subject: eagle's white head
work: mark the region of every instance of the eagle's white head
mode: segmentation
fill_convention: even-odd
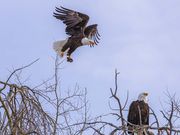
[[[144,101],[146,104],[148,102],[147,95],[148,97],[148,93],[146,92],[142,92],[144,93],[140,93],[138,97],[138,101]]]
[[[89,46],[93,45],[92,46],[95,44],[93,40],[86,37],[82,39],[81,42],[83,45],[91,45]]]

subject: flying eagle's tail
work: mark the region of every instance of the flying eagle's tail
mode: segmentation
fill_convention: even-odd
[[[57,41],[56,40],[53,44],[53,48],[56,52],[57,54],[61,56],[61,51],[62,47],[66,44],[68,39],[65,40]]]

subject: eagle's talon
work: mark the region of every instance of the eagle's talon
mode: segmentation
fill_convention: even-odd
[[[73,62],[73,59],[69,57],[67,57],[67,62]]]
[[[94,47],[94,44],[90,44],[90,47]]]

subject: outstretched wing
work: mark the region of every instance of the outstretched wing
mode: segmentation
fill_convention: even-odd
[[[60,8],[56,7],[55,11],[57,12],[54,12],[53,16],[62,21],[63,21],[64,25],[65,23],[67,27],[66,28],[66,34],[71,35],[71,36],[74,35],[81,33],[83,33],[83,31],[89,19],[89,16],[85,14],[78,12],[62,7]]]
[[[84,32],[85,36],[91,39],[93,39],[95,44],[97,45],[99,42],[100,38],[100,34],[98,32],[97,28],[97,24],[92,24],[94,25],[91,25],[85,28]]]

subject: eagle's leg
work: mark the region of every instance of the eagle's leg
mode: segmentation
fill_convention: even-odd
[[[71,44],[67,43],[62,47],[60,55],[62,58],[64,56],[64,52],[71,46],[69,45]]]
[[[68,51],[67,54],[67,61],[69,62],[73,62],[73,59],[71,58],[71,54],[74,52],[77,47],[73,46],[71,46]]]

